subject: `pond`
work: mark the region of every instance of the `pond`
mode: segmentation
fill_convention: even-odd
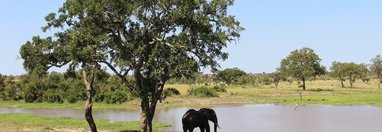
[[[382,107],[366,106],[329,106],[321,105],[299,106],[297,107],[293,106],[277,105],[270,104],[266,105],[249,105],[225,107],[215,107],[213,108],[217,113],[221,129],[217,131],[226,132],[256,132],[336,132],[342,131],[351,132],[378,132],[382,131]],[[26,113],[36,115],[43,115],[55,117],[62,117],[83,118],[83,110],[65,109],[24,109],[0,107],[0,113]],[[166,109],[157,110],[154,120],[172,124],[172,127],[164,129],[163,131],[182,131],[181,119],[183,115],[189,108],[172,108]],[[139,120],[140,115],[140,111],[112,110],[100,110],[94,109],[94,115],[95,119],[100,118],[104,118],[108,119],[112,122],[119,121],[134,121]],[[214,125],[210,122],[211,127]],[[195,131],[199,131],[199,129],[195,129]]]

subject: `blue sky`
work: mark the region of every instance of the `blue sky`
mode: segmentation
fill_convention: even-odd
[[[369,63],[371,58],[382,53],[382,1],[378,0],[236,0],[234,6],[230,8],[230,13],[236,16],[246,30],[241,33],[241,37],[239,41],[230,45],[224,50],[230,53],[229,59],[220,63],[222,68],[237,67],[251,73],[262,72],[273,72],[279,65],[280,61],[284,58],[293,50],[308,47],[314,49],[317,54],[321,57],[323,65],[329,67],[332,61],[364,63]],[[63,4],[64,0],[39,0],[35,1],[23,0],[5,0],[0,2],[0,67],[0,73],[8,75],[12,74],[17,75],[25,73],[23,68],[21,59],[17,59],[20,46],[30,39],[34,35],[39,35],[46,36],[41,31],[41,26],[45,25],[44,17],[51,12],[56,12],[58,8]]]

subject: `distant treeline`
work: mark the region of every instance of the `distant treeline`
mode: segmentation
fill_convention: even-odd
[[[10,76],[0,75],[0,99],[7,101],[12,100],[16,101],[23,100],[28,103],[35,102],[61,103],[65,102],[74,103],[80,101],[84,101],[86,98],[86,93],[84,83],[80,71],[73,71],[64,73],[52,72],[43,76],[39,75],[30,74],[18,76]],[[271,73],[256,73],[258,74],[246,73],[238,68],[228,68],[223,70],[214,72],[214,74],[204,74],[200,73],[191,78],[178,78],[172,79],[167,82],[169,84],[180,84],[214,86],[227,85],[248,85],[257,87],[261,87],[263,85],[273,85],[277,88],[279,81],[286,81],[290,83],[294,81],[300,82],[299,78],[294,78],[282,72],[278,71]],[[311,80],[325,80],[338,79],[344,88],[343,80],[350,82],[350,88],[354,81],[359,79],[366,83],[367,82],[375,79],[379,79],[380,76],[377,70],[379,68],[372,64],[361,64],[349,63],[333,62],[329,72],[324,68],[323,74],[308,78]],[[95,89],[94,98],[95,102],[114,103],[121,103],[136,98],[133,94],[129,93],[126,87],[122,83],[118,77],[105,71],[97,73],[94,85]]]
[[[84,83],[80,72],[59,73],[55,72],[51,72],[51,73],[45,76],[32,75],[10,76],[5,76],[0,74],[0,96],[2,100],[13,100],[17,101],[19,100],[23,100],[28,103],[37,102],[62,103],[66,101],[70,103],[74,103],[80,101],[84,101],[86,98],[86,93]],[[94,84],[95,89],[95,102],[116,103],[121,103],[133,99],[133,96],[129,94],[124,86],[116,76],[112,76],[106,72],[102,72],[97,75],[96,80]]]

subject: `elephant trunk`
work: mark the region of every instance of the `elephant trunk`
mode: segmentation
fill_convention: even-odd
[[[215,120],[213,121],[214,123],[214,132],[218,132],[217,131],[218,126],[220,128],[218,124],[218,121],[216,115],[214,116]]]
[[[218,124],[216,123],[214,123],[214,132],[218,132],[217,131]]]

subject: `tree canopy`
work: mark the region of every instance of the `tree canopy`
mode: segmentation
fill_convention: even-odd
[[[29,70],[34,67],[42,67],[46,69],[52,66],[60,66],[71,63],[71,69],[81,64],[82,67],[96,67],[100,64],[104,64],[120,78],[130,91],[138,95],[141,99],[141,106],[142,112],[141,117],[142,131],[151,131],[151,123],[154,115],[157,102],[160,98],[165,84],[168,79],[176,77],[189,76],[199,71],[201,67],[209,67],[214,70],[219,66],[216,60],[228,58],[228,54],[222,51],[228,43],[236,40],[243,29],[235,18],[227,13],[227,8],[233,4],[234,0],[188,0],[182,1],[170,0],[67,0],[57,13],[51,13],[46,18],[47,26],[43,27],[44,31],[54,28],[60,29],[53,36],[46,38],[34,37],[31,42],[27,42],[21,50],[21,55],[25,59],[24,66]],[[131,75],[135,78],[131,80],[126,78]]]
[[[289,56],[282,60],[280,66],[280,70],[284,75],[291,76],[295,78],[300,79],[303,81],[303,90],[305,90],[305,81],[307,78],[316,76],[324,73],[325,69],[320,64],[320,60],[321,60],[317,54],[315,54],[313,49],[307,48],[303,48],[301,49],[292,51]]]
[[[382,82],[382,60],[381,55],[377,55],[377,56],[371,59],[372,64],[370,65],[370,69],[373,74],[378,78],[378,86],[380,89],[380,85]]]
[[[341,81],[341,87],[345,87],[343,83],[343,80],[344,82],[347,78],[349,81],[351,89],[353,86],[353,84],[357,78],[361,78],[359,79],[365,78],[367,77],[368,69],[367,70],[367,65],[363,64],[357,64],[353,62],[348,63],[346,62],[338,62],[334,61],[333,63],[332,61],[331,72],[331,76],[336,77]]]
[[[333,63],[332,61],[332,66],[330,67],[331,71],[331,75],[330,73],[331,76],[339,79],[341,83],[341,86],[342,88],[345,87],[343,83],[344,80],[345,82],[345,72],[343,68],[343,63],[335,61]]]
[[[215,75],[216,77],[216,79],[220,80],[228,84],[232,84],[237,82],[239,78],[246,74],[245,72],[236,67],[234,68],[228,68],[221,71],[216,71]]]

